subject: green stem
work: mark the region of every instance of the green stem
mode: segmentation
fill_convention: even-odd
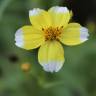
[[[12,0],[2,0],[0,7],[0,21],[2,18],[3,14],[5,10]]]
[[[55,87],[61,85],[63,85],[65,83],[61,81],[62,82],[58,82],[56,81],[54,82],[45,82],[44,84],[44,81],[41,85],[41,87],[45,89]]]

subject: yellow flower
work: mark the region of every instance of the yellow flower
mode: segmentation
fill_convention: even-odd
[[[64,51],[62,45],[63,44],[70,46],[71,46],[83,43],[84,42],[87,40],[88,40],[88,29],[84,27],[77,23],[69,23],[70,18],[71,20],[71,15],[67,7],[62,7],[56,6],[51,8],[47,11],[43,10],[44,9],[34,8],[34,9],[29,11],[29,15],[30,21],[32,24],[31,26],[25,26],[16,31],[15,38],[16,44],[17,46],[28,50],[33,49],[40,47],[38,54],[38,58],[39,62],[45,71],[50,72],[58,72],[61,68],[63,65],[65,60],[64,57]]]

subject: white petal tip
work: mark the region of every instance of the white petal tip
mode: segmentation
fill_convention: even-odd
[[[15,45],[19,47],[22,47],[24,45],[23,38],[23,34],[22,29],[21,29],[17,30],[17,31],[15,35],[15,41],[16,41]]]
[[[80,38],[82,42],[87,41],[89,36],[88,31],[88,29],[84,27],[81,27],[80,30]]]
[[[54,61],[56,62],[52,61],[54,62],[49,62],[48,64],[44,64],[44,62],[42,65],[43,69],[47,72],[52,72],[50,73],[57,72],[62,68],[64,62],[58,62]]]
[[[52,11],[59,13],[64,13],[69,12],[68,8],[66,7],[62,7],[57,6],[53,7],[49,10]]]
[[[33,10],[29,10],[29,16],[38,15],[40,13],[40,9],[38,8],[34,8]]]

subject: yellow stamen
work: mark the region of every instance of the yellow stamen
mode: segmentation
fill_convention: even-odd
[[[53,28],[55,27],[49,27],[44,29],[43,27],[42,30],[43,31],[45,35],[45,39],[46,41],[49,40],[58,40],[58,38],[60,35],[62,31],[63,27],[62,25],[59,29],[59,27]]]

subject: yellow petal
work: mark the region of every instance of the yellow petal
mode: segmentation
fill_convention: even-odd
[[[29,49],[33,49],[38,47],[44,43],[44,37],[41,31],[31,26],[25,26],[23,27],[18,30],[17,31],[15,35],[15,39],[16,43],[15,44],[19,47],[29,50]]]
[[[43,29],[41,28],[46,27],[47,27],[51,25],[51,20],[49,15],[48,12],[42,9],[37,8],[33,8],[35,9],[29,11],[29,15],[30,21],[32,24],[33,25],[37,28]]]
[[[50,72],[58,72],[62,67],[64,63],[64,51],[62,45],[57,41],[49,41],[47,42],[43,45],[41,46],[39,50],[38,55],[39,62],[45,71]]]
[[[71,17],[70,14],[69,9],[68,11],[67,7],[62,7],[56,6],[51,8],[48,10],[48,11],[51,17],[52,23],[53,26],[58,27],[56,26],[60,27],[62,26],[66,27]]]
[[[89,37],[88,30],[88,29],[84,27],[83,28],[80,24],[76,23],[71,23],[66,27],[68,28],[65,28],[61,35],[61,37],[59,38],[62,43],[68,45],[73,46],[71,45],[75,45],[85,42],[87,39],[88,41],[88,35]]]
[[[70,14],[71,19],[73,17],[73,13],[71,9]]]

